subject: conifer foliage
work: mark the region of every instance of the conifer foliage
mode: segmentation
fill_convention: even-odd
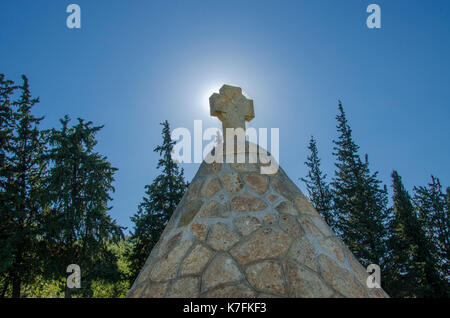
[[[9,154],[11,147],[11,143],[13,135],[13,117],[11,105],[14,91],[17,90],[12,81],[6,80],[4,75],[0,73],[0,247],[0,288],[0,298],[4,297],[9,286],[8,271],[10,269],[13,259],[13,255],[12,251],[14,240],[12,236],[13,220],[10,210],[13,198],[12,194],[9,189],[8,181],[12,174],[12,169]]]
[[[22,82],[21,86],[16,86],[10,81],[6,81],[1,75],[1,111],[2,121],[1,125],[2,151],[1,157],[2,165],[2,190],[1,219],[7,226],[0,235],[5,256],[1,261],[1,270],[4,277],[4,288],[5,293],[10,284],[12,291],[12,297],[19,297],[22,285],[31,282],[41,267],[39,255],[37,255],[40,231],[39,225],[41,221],[42,211],[41,201],[42,195],[42,178],[45,168],[43,157],[45,146],[43,135],[39,129],[39,125],[43,118],[34,116],[31,111],[40,100],[31,96],[28,80],[26,76],[22,76]]]
[[[334,203],[333,207],[337,217],[337,228],[345,243],[360,261],[363,265],[376,264],[383,266],[386,247],[388,210],[387,205],[387,189],[380,186],[381,181],[377,179],[377,172],[372,174],[369,169],[368,155],[363,162],[358,153],[359,147],[353,140],[352,131],[349,125],[341,101],[338,106],[339,113],[336,118],[338,123],[337,130],[339,134],[338,139],[333,141],[336,160],[336,167],[335,174],[332,184],[333,199]]]
[[[132,271],[131,281],[134,281],[164,229],[168,221],[172,215],[188,186],[184,179],[184,173],[183,169],[179,169],[178,164],[174,162],[171,156],[175,142],[171,140],[169,124],[167,120],[161,124],[163,127],[162,132],[163,142],[153,150],[161,156],[156,167],[160,170],[160,174],[155,178],[151,184],[145,186],[146,191],[144,197],[138,207],[138,212],[131,219],[134,224],[134,231],[130,240],[135,244],[129,254]]]
[[[47,181],[47,189],[49,204],[46,216],[46,240],[48,249],[48,267],[55,278],[67,277],[66,269],[69,264],[78,264],[83,272],[83,287],[81,292],[85,296],[89,296],[91,292],[90,285],[94,279],[112,280],[118,273],[114,256],[108,249],[108,242],[118,242],[123,235],[122,230],[107,213],[110,209],[109,203],[111,199],[110,194],[114,189],[112,185],[114,174],[117,169],[111,166],[107,159],[94,151],[96,143],[95,134],[103,128],[80,119],[76,125],[69,127],[70,118],[66,116],[60,121],[62,126],[60,130],[52,129],[49,134],[49,150],[47,156],[50,166]],[[71,297],[71,290],[66,287],[66,297]]]
[[[337,120],[338,139],[333,141],[336,171],[329,191],[326,182],[326,176],[321,169],[316,140],[312,137],[308,146],[310,153],[305,163],[309,170],[308,175],[300,180],[306,183],[309,199],[326,221],[343,240],[363,265],[376,264],[381,266],[382,286],[392,297],[450,297],[449,281],[450,277],[450,239],[449,234],[450,188],[443,192],[439,179],[433,176],[431,183],[426,186],[414,187],[413,199],[406,190],[397,171],[392,172],[393,205],[389,209],[387,203],[387,189],[377,177],[377,172],[371,174],[367,154],[363,162],[359,154],[359,147],[355,142],[341,102],[339,102]]]
[[[82,295],[88,297],[91,293],[90,282],[94,279],[117,279],[116,259],[105,246],[121,237],[123,231],[107,214],[109,210],[110,195],[115,170],[107,159],[94,151],[96,143],[95,135],[102,127],[94,127],[80,119],[78,125],[68,128],[69,118],[63,118],[61,130],[41,130],[40,125],[43,118],[34,116],[34,109],[40,100],[32,97],[27,77],[23,76],[21,85],[17,85],[0,74],[0,272],[0,297],[21,297],[24,291],[34,290],[31,286],[56,280],[65,283],[68,275],[66,271],[68,264],[78,264],[82,271]],[[65,294],[70,297],[70,290]]]
[[[318,152],[316,139],[312,135],[308,147],[310,153],[305,164],[309,169],[307,176],[301,179],[306,185],[309,200],[324,219],[329,226],[335,230],[335,217],[332,208],[332,194],[326,180],[327,175],[322,172],[320,164],[321,164]]]
[[[395,170],[392,174],[393,188],[393,216],[390,225],[390,229],[389,248],[390,252],[388,266],[389,279],[386,280],[387,288],[390,292],[392,296],[399,297],[423,296],[424,287],[427,283],[427,279],[425,271],[428,262],[432,261],[430,252],[430,248],[421,223],[417,216],[417,212],[413,205],[409,194],[404,187],[401,178]]]
[[[450,233],[450,212],[449,208],[450,192],[449,188],[446,189],[446,193],[443,193],[441,184],[439,179],[431,175],[431,183],[425,186],[414,187],[414,195],[413,200],[418,216],[422,223],[426,238],[427,245],[426,247],[427,251],[424,251],[425,258],[424,271],[426,277],[424,289],[421,296],[432,295],[439,297],[450,297]]]

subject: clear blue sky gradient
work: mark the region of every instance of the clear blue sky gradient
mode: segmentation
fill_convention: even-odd
[[[407,187],[429,183],[431,173],[439,177],[444,185],[450,185],[450,127],[450,1],[375,0],[311,1],[213,1],[35,0],[2,1],[0,5],[0,72],[17,81],[25,73],[30,79],[33,94],[42,98],[35,110],[36,115],[45,115],[44,128],[59,126],[58,120],[67,113],[74,119],[81,117],[106,126],[98,135],[97,151],[107,156],[117,169],[112,215],[122,225],[131,227],[130,216],[135,212],[144,192],[144,185],[150,183],[157,174],[156,167],[158,157],[152,150],[161,140],[159,123],[167,118],[172,126],[193,129],[194,119],[202,119],[205,127],[219,127],[218,119],[210,117],[206,107],[208,94],[223,83],[239,85],[254,99],[256,118],[250,124],[254,127],[280,127],[280,163],[294,181],[304,190],[298,179],[307,173],[304,163],[310,134],[317,138],[324,168],[330,179],[333,175],[332,139],[336,137],[337,100],[342,99],[356,141],[361,147],[361,154],[368,153],[372,170],[379,170],[381,180],[390,186],[390,173],[397,168]],[[82,10],[82,30],[71,30],[66,27],[66,8],[69,3],[78,3]],[[382,11],[382,30],[371,30],[366,27],[366,6],[371,3],[379,4]],[[184,164],[187,179],[191,180],[199,164]]]

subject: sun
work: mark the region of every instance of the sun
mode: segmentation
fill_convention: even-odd
[[[219,84],[209,85],[206,89],[204,89],[202,94],[201,97],[201,103],[202,109],[208,112],[209,114],[210,109],[209,100],[210,96],[214,93],[218,93],[220,88],[223,85]]]

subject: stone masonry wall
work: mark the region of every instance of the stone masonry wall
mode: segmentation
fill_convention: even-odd
[[[367,289],[366,284],[367,273],[348,249],[332,231],[300,191],[281,169],[274,175],[261,175],[259,164],[222,164],[218,163],[208,164],[204,162],[198,172],[130,291],[127,297],[341,297],[389,297],[382,289]]]

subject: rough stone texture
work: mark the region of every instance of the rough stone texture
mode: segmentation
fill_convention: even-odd
[[[263,210],[267,208],[267,204],[261,199],[254,196],[248,193],[247,193],[234,197],[231,201],[231,206],[234,211],[239,212],[243,212],[258,211]]]
[[[167,241],[163,245],[160,249],[158,255],[158,256],[162,256],[166,254],[173,249],[180,240],[182,236],[182,232],[179,232],[169,237]]]
[[[324,240],[319,243],[327,252],[331,254],[341,262],[344,262],[344,254],[342,250],[332,239],[329,238]]]
[[[207,233],[208,225],[203,223],[192,223],[191,226],[191,232],[195,237],[201,241],[204,241],[206,238]]]
[[[199,278],[191,277],[186,277],[184,278],[180,278],[173,282],[167,294],[167,297],[176,298],[189,298],[198,297],[199,291]]]
[[[233,194],[240,191],[243,187],[244,186],[238,173],[224,173],[221,177],[222,183],[223,183],[226,190],[229,194]]]
[[[260,171],[260,169],[258,165],[257,164],[247,163],[230,163],[230,166],[235,170],[238,172],[250,172],[248,173],[254,172],[259,173]]]
[[[280,227],[292,237],[294,237],[298,239],[301,238],[304,234],[304,232],[297,221],[296,218],[290,215],[284,214],[279,217],[279,223]]]
[[[247,286],[243,284],[236,284],[238,285],[226,286],[222,286],[210,291],[205,294],[205,297],[210,298],[230,298],[228,297],[237,298],[251,298],[255,297],[255,292],[254,292]]]
[[[145,298],[159,298],[163,297],[167,289],[168,284],[167,282],[165,283],[160,283],[150,284],[146,289],[143,294]]]
[[[323,236],[323,234],[321,232],[314,224],[310,219],[310,218],[305,216],[301,216],[298,218],[299,222],[307,235],[318,236]]]
[[[366,287],[367,273],[344,244],[332,231],[300,191],[281,169],[272,175],[260,175],[261,163],[217,163],[209,164],[203,163],[146,262],[127,297],[223,297],[227,298],[246,297],[389,297],[382,289],[370,289]]]
[[[325,280],[329,282],[334,289],[343,295],[347,297],[355,298],[366,297],[364,289],[358,283],[357,285],[356,279],[352,273],[341,266],[334,261],[326,255],[320,255],[319,260],[323,276]]]
[[[205,181],[201,189],[200,193],[203,197],[208,198],[210,198],[216,194],[221,190],[221,185],[218,178],[214,176],[212,176]]]
[[[231,257],[223,254],[218,254],[213,260],[206,269],[204,273],[203,280],[204,288],[205,290],[213,288],[219,285],[232,282],[236,282],[242,279],[243,275],[240,271],[237,265]]]
[[[316,228],[320,230],[321,233],[325,236],[332,236],[333,234],[332,230],[330,228],[321,217],[312,217],[310,218],[316,227]]]
[[[276,177],[273,177],[272,180],[271,184],[273,189],[279,194],[286,198],[287,200],[291,201],[293,200],[295,196],[294,195],[285,184],[281,182],[280,178]]]
[[[180,220],[178,224],[178,227],[183,227],[187,225],[191,222],[198,212],[202,206],[202,200],[194,200],[196,201],[189,202],[185,205],[183,209],[183,213]]]
[[[277,223],[278,221],[278,216],[276,214],[270,213],[272,214],[267,214],[264,218],[264,223],[267,225],[273,225]]]
[[[279,213],[283,213],[292,215],[297,216],[298,214],[298,213],[294,206],[291,202],[287,201],[283,201],[285,202],[281,202],[276,208],[276,209]]]
[[[372,289],[368,289],[368,293],[370,298],[389,298],[388,294],[382,289],[378,288],[374,288]]]
[[[365,285],[367,280],[368,274],[365,268],[357,261],[353,255],[348,255],[347,260],[348,258],[348,263],[349,263],[354,273],[361,284]],[[349,250],[346,252],[349,254],[351,254]]]
[[[244,177],[245,182],[249,185],[249,187],[260,194],[263,194],[267,192],[268,188],[268,178],[258,173],[252,173]]]
[[[281,230],[274,227],[270,228],[264,228],[252,234],[248,240],[240,243],[231,250],[231,253],[238,262],[242,264],[247,264],[254,261],[269,258],[276,258],[284,254],[288,249],[291,242],[291,238]]]
[[[233,223],[236,228],[241,234],[245,236],[250,234],[261,227],[262,225],[258,218],[251,216],[241,216],[243,217],[238,217],[233,220]]]
[[[200,191],[203,179],[197,179],[193,182],[192,182],[187,192],[186,199],[187,202],[195,200],[199,198],[200,196]]]
[[[221,171],[222,167],[222,163],[218,163],[214,162],[209,164],[208,163],[204,163],[201,165],[197,174],[197,176],[203,176],[212,174],[216,174]]]
[[[143,295],[147,295],[144,292],[147,286],[148,285],[144,282],[137,284],[137,282],[136,281],[134,285],[132,288],[129,292],[127,296],[127,297],[132,298],[146,297]],[[147,297],[148,299],[148,296]]]
[[[181,275],[200,274],[209,261],[214,252],[205,247],[201,245],[197,245],[184,260],[181,267]]]
[[[128,297],[355,297],[389,297],[382,289],[369,289],[365,287],[367,273],[345,246],[335,235],[304,197],[288,183],[283,175],[261,176],[255,173],[252,167],[234,164],[225,169],[223,164],[200,169],[202,176],[192,182],[186,197],[181,203],[156,247],[129,293]],[[244,192],[246,188],[251,189],[252,193]]]
[[[213,200],[205,204],[200,213],[200,217],[203,218],[211,217],[226,218],[228,217],[231,211],[230,210],[227,206],[226,204],[220,204],[217,200]]]
[[[314,246],[310,243],[306,237],[302,237],[302,238],[292,244],[288,254],[289,258],[300,264],[308,267],[316,272],[319,270],[319,267]]]
[[[212,226],[210,232],[207,239],[207,244],[217,251],[226,251],[239,241],[239,235],[230,229],[226,224],[222,223],[217,223]]]
[[[297,194],[295,201],[300,213],[312,215],[310,216],[319,216],[319,214],[318,213],[305,197],[304,195],[300,194],[298,196]]]
[[[289,285],[289,289],[291,297],[321,297],[326,298],[332,296],[334,292],[321,280],[318,274],[305,268],[303,268],[292,263],[286,263],[286,271],[287,281]]]
[[[248,280],[254,287],[256,290],[266,292],[278,294],[284,294],[285,290],[281,266],[277,263],[273,261],[265,261],[248,266],[245,272]]]
[[[174,278],[179,264],[189,248],[193,243],[190,241],[184,241],[175,247],[165,256],[158,262],[155,265],[150,275],[151,280],[156,282]]]

